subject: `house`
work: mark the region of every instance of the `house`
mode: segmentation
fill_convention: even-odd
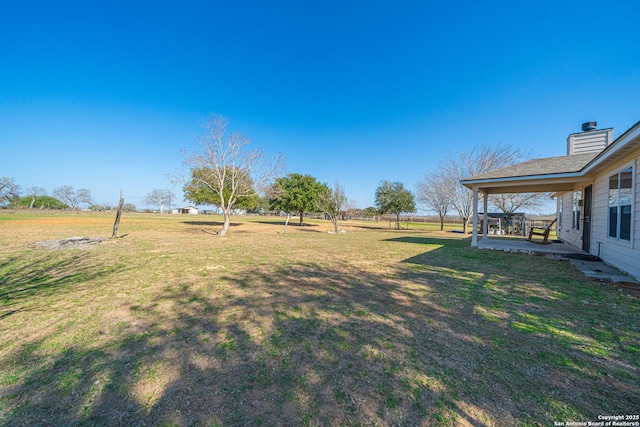
[[[598,256],[605,262],[627,273],[635,278],[640,279],[640,159],[640,121],[612,141],[612,129],[596,129],[596,122],[583,123],[582,132],[569,135],[567,142],[567,154],[563,156],[537,159],[462,180],[462,184],[473,190],[474,208],[472,246],[478,247],[478,209],[479,195],[527,192],[551,192],[557,198],[557,228],[558,238],[590,254]],[[483,221],[483,238],[487,238],[487,223]],[[487,210],[487,198],[483,196],[485,213]]]
[[[184,206],[186,207],[182,207],[172,210],[173,215],[174,214],[198,214],[199,212],[197,208],[192,206]]]

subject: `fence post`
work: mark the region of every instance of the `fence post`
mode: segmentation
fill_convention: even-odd
[[[119,225],[120,220],[124,202],[124,198],[122,196],[122,190],[120,193],[120,198],[117,210],[115,222],[113,228],[112,236],[111,237],[112,239],[117,237],[117,232]]]

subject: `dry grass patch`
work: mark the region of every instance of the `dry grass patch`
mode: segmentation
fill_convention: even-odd
[[[630,412],[640,397],[638,374],[640,360],[638,299],[625,297],[606,285],[586,281],[569,265],[538,257],[469,249],[468,241],[445,234],[375,230],[368,224],[349,224],[345,235],[328,235],[329,223],[311,220],[306,227],[289,226],[286,235],[282,219],[256,218],[233,221],[228,238],[212,235],[219,226],[217,217],[124,215],[119,231],[125,236],[86,250],[48,251],[31,246],[36,241],[82,235],[108,236],[113,219],[107,215],[0,216],[0,367],[0,423],[14,425],[388,425],[545,425],[564,420],[596,420],[597,414]],[[533,281],[529,271],[542,271]]]

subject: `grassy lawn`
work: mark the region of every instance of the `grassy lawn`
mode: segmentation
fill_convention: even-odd
[[[522,426],[553,425],[553,421],[597,421],[597,415],[636,414],[640,400],[640,299],[627,297],[609,285],[586,281],[570,264],[527,255],[470,249],[468,240],[457,234],[420,230],[388,230],[387,223],[346,223],[347,234],[330,235],[328,222],[310,221],[308,227],[289,226],[285,235],[281,220],[265,218],[234,218],[227,238],[216,237],[220,218],[207,216],[163,216],[124,214],[119,233],[126,236],[83,249],[48,250],[33,246],[37,241],[79,236],[110,236],[114,216],[94,214],[41,215],[0,213],[0,425],[369,426]]]

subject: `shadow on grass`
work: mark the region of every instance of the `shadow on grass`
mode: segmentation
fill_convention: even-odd
[[[374,425],[450,425],[464,422],[476,426],[532,424],[568,419],[595,419],[599,413],[627,413],[640,398],[638,381],[637,313],[631,330],[614,329],[619,319],[605,307],[589,307],[594,324],[580,317],[579,303],[571,299],[582,292],[609,302],[597,286],[574,281],[570,272],[559,272],[560,281],[534,280],[508,265],[527,263],[533,257],[475,252],[463,241],[419,238],[395,242],[425,245],[426,253],[380,271],[367,271],[340,260],[325,264],[297,262],[269,269],[247,269],[212,278],[206,286],[192,286],[189,282],[168,286],[146,305],[130,307],[137,320],[106,333],[94,346],[68,347],[42,362],[43,341],[29,342],[0,365],[7,373],[0,383],[0,422],[10,425]],[[609,354],[593,354],[600,341],[591,338],[598,330],[612,334],[600,337]],[[624,301],[614,294],[621,317],[633,311],[623,308]],[[568,285],[588,288],[579,292],[563,288]]]
[[[394,228],[390,228],[386,225],[383,225],[380,223],[369,225],[353,224],[346,222],[344,224],[354,228],[358,228],[367,230],[386,231],[401,232],[407,230],[395,230]]]
[[[5,318],[14,313],[23,310],[16,307],[26,300],[56,293],[62,294],[82,290],[88,281],[106,276],[116,271],[123,270],[123,265],[104,266],[94,263],[92,254],[90,250],[76,249],[54,251],[33,251],[28,258],[21,256],[13,256],[0,263],[0,319]]]
[[[221,227],[223,226],[223,222],[217,221],[207,221],[201,220],[203,221],[180,221],[184,224],[198,226],[204,226]],[[236,227],[242,224],[238,223],[230,223],[230,227]]]
[[[251,222],[263,224],[272,225],[284,226],[286,222],[286,217],[285,219],[263,220],[255,220]],[[309,227],[319,227],[319,224],[309,223],[303,223],[301,227],[298,218],[294,218],[294,220],[289,220],[288,226],[300,228]]]
[[[513,408],[512,414],[528,415],[530,420],[595,419],[603,407],[624,411],[640,398],[640,383],[633,379],[640,367],[640,343],[638,339],[637,312],[640,304],[619,294],[606,285],[587,280],[571,265],[537,256],[499,253],[468,248],[468,239],[456,241],[409,236],[390,240],[399,242],[425,245],[429,248],[423,253],[402,261],[413,266],[400,275],[409,281],[425,281],[434,288],[431,300],[440,307],[455,308],[459,317],[456,321],[466,333],[483,340],[487,345],[484,352],[478,355],[479,369],[488,369],[467,377],[468,381],[492,382],[494,392],[516,402],[530,401],[532,410],[528,413],[522,408]],[[617,310],[622,302],[627,310]],[[537,412],[539,417],[530,416]]]
[[[322,231],[321,230],[317,230],[305,228],[300,227],[295,230],[302,232],[318,233],[322,233]]]
[[[471,239],[471,237],[461,239],[457,236],[451,235],[451,237],[437,237],[437,238],[426,236],[417,236],[414,235],[410,236],[404,236],[387,239],[384,241],[405,243],[437,245],[451,245],[451,240],[455,240],[456,242],[454,245],[458,248],[462,246],[468,246]],[[466,242],[468,243],[461,244],[458,242]]]

